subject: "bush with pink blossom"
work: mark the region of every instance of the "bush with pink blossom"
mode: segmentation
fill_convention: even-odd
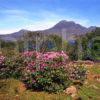
[[[59,52],[49,52],[43,53],[32,51],[34,52],[26,52],[21,55],[27,59],[25,62],[27,65],[25,70],[23,79],[22,80],[24,81],[28,88],[39,90],[41,90],[51,92],[55,92],[64,91],[62,90],[69,86],[70,82],[70,79],[68,77],[67,71],[65,67],[66,65],[66,63],[68,59],[68,57],[63,51]]]
[[[22,76],[22,72],[25,68],[26,65],[25,65],[23,57],[19,54],[19,55],[11,57],[12,58],[8,57],[3,57],[5,58],[2,64],[0,64],[0,79],[10,78],[14,77],[12,78],[18,78],[18,79]]]
[[[69,66],[71,68],[66,67],[66,64],[68,60],[68,55],[62,51],[56,52],[45,52],[43,53],[35,51],[27,51],[17,55],[10,58],[2,56],[0,56],[0,79],[9,78],[16,78],[21,80],[26,84],[27,88],[33,89],[34,90],[38,90],[52,92],[58,92],[62,91],[70,85],[70,83],[73,83],[73,80],[81,80],[79,81],[83,82],[85,78],[85,73],[84,68],[78,67],[79,66],[75,67]]]
[[[0,55],[0,65],[1,67],[4,63],[5,57],[2,55]]]
[[[22,80],[23,80],[23,81],[26,85],[28,89],[37,90],[42,91],[53,92],[57,93],[55,92],[60,92],[67,88],[71,83],[71,81],[68,74],[67,70],[63,67],[55,67],[57,68],[53,67],[45,66],[45,67],[38,69],[35,68],[34,70],[32,69],[31,71],[29,70],[26,71]]]
[[[31,72],[33,67],[34,70],[34,67],[38,66],[36,67],[41,68],[43,69],[45,66],[54,67],[65,66],[68,59],[68,57],[63,51],[61,52],[50,52],[42,53],[34,51],[30,52],[25,52],[21,55],[25,58],[25,63],[27,63],[27,69],[30,69]]]

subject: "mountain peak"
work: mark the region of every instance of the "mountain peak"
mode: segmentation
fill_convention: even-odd
[[[25,32],[29,31],[25,29],[21,29],[21,30],[18,31],[20,32]]]
[[[69,30],[73,29],[71,30],[75,29],[75,30],[80,28],[85,29],[87,28],[82,26],[81,25],[74,22],[75,21],[70,21],[62,20],[59,22],[53,27],[51,28],[60,29],[71,29]]]
[[[75,24],[75,22],[73,21],[62,20],[56,24],[65,24],[70,23],[71,24]]]
[[[50,33],[60,35],[64,33],[65,34],[67,34],[67,36],[72,35],[74,34],[75,35],[87,34],[85,33],[89,32],[94,28],[88,28],[83,26],[79,24],[74,22],[75,21],[70,21],[62,20],[59,22],[51,28],[43,31],[46,33]]]

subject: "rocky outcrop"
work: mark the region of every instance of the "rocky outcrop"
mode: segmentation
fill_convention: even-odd
[[[64,90],[64,93],[68,94],[66,95],[72,95],[70,96],[75,97],[77,95],[78,91],[75,86],[71,86],[67,88]]]

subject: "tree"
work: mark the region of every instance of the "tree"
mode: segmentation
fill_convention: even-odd
[[[83,59],[96,60],[100,60],[100,28],[96,28],[95,31],[91,31],[93,32],[88,33],[84,36],[82,37],[82,41],[83,55]]]

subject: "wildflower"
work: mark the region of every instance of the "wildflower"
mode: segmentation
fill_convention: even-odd
[[[36,80],[32,80],[33,85],[35,82],[36,84]]]

